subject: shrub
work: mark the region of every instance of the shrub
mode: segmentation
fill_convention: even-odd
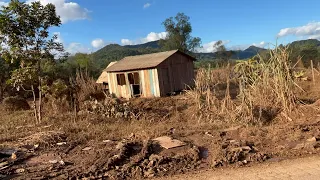
[[[27,110],[31,109],[30,108],[30,107],[27,101],[23,98],[18,96],[13,96],[15,97],[8,97],[3,100],[3,105],[5,110],[10,111]]]

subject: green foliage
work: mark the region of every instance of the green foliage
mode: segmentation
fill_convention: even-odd
[[[36,69],[31,67],[26,66],[28,67],[26,67],[22,67],[13,71],[11,77],[11,79],[7,81],[14,86],[14,87],[18,89],[16,90],[19,91],[21,87],[24,91],[26,89],[25,86],[26,85],[32,85],[36,84],[37,74],[38,73]]]
[[[61,23],[59,16],[56,15],[54,4],[41,5],[40,2],[34,2],[30,4],[16,0],[12,0],[8,6],[3,7],[0,11],[0,39],[1,43],[7,46],[0,48],[2,57],[8,62],[19,64],[20,69],[13,72],[12,82],[15,86],[22,85],[24,80],[27,85],[31,79],[41,75],[40,61],[46,60],[54,62],[56,57],[64,57],[63,48],[62,44],[56,41],[57,36],[49,37],[49,27],[59,26]]]
[[[221,40],[217,41],[214,45],[214,49],[216,49],[216,58],[218,62],[221,65],[219,66],[223,66],[229,63],[229,61],[235,53],[234,51],[228,51]]]
[[[94,63],[94,65],[93,70],[88,70],[90,73],[89,74],[96,78],[99,76],[103,69],[105,69],[110,62],[120,60],[127,56],[132,56],[160,52],[160,49],[156,48],[152,48],[147,46],[142,45],[126,46],[122,46],[115,44],[110,44],[112,45],[108,45],[92,54],[91,58]],[[78,65],[75,61],[75,55],[74,57],[70,57],[67,63],[68,64],[72,66],[78,66]],[[156,47],[153,43],[152,47]]]
[[[303,64],[305,67],[309,67],[310,65],[310,61],[313,60],[314,64],[318,64],[316,63],[320,62],[320,41],[319,41],[315,39],[310,39],[308,40],[296,41],[288,45],[289,49],[291,53],[290,56],[290,60],[294,63],[295,63],[301,59]]]
[[[200,47],[201,41],[202,40],[198,37],[192,37],[191,35],[192,31],[192,27],[190,22],[190,18],[183,13],[178,13],[175,17],[171,17],[167,19],[163,22],[163,24],[168,34],[165,40],[160,40],[160,46],[161,46],[163,50],[173,50],[178,49],[186,53],[194,52],[197,47]]]

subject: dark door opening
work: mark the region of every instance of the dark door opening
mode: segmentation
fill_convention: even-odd
[[[141,96],[141,94],[140,81],[139,73],[137,72],[133,72],[135,73],[128,73],[128,77],[129,83],[131,88],[132,96],[137,97]]]

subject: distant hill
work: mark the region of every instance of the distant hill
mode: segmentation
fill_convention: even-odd
[[[161,50],[158,43],[160,41],[154,41],[146,43],[137,45],[127,45],[123,46],[116,44],[111,44],[106,46],[92,54],[95,61],[100,68],[104,68],[112,61],[116,61],[121,59],[127,56],[130,56],[146,54],[160,52]],[[259,52],[267,50],[265,49],[254,46],[251,46],[244,50],[234,51],[234,55],[233,55],[232,59],[247,59],[257,55]],[[316,46],[320,48],[320,41],[313,39],[304,40],[292,42],[292,43],[288,45],[300,48],[307,46]],[[215,58],[215,53],[195,53],[196,58],[199,60],[206,60]]]
[[[143,43],[145,44],[131,45],[127,45],[123,47],[132,48],[151,48],[158,49],[160,48],[159,43],[159,41],[150,41],[152,42]]]
[[[305,40],[295,41],[289,44],[289,46],[298,47],[309,46],[313,46],[320,47],[320,41],[316,39],[307,39],[309,40]]]
[[[242,50],[234,51],[234,56],[233,54],[232,59],[247,59],[252,57],[256,55],[260,52],[265,50],[267,49],[260,48],[255,46],[251,46],[244,50]],[[196,57],[200,60],[205,59],[211,59],[215,58],[215,53],[196,53]]]
[[[107,66],[110,62],[119,60],[127,56],[132,56],[146,54],[158,52],[161,51],[157,48],[152,48],[148,46],[153,44],[151,43],[148,44],[128,46],[121,46],[117,44],[112,44],[108,45],[97,51],[92,54],[93,58],[94,58],[96,63],[102,68]]]

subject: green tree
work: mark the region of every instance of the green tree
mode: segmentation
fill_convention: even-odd
[[[223,65],[224,65],[228,64],[231,58],[235,53],[234,51],[228,51],[225,46],[224,47],[223,41],[220,40],[218,41],[213,45],[216,52],[215,53],[216,58],[218,62],[218,64]]]
[[[4,45],[1,49],[1,55],[6,61],[19,64],[19,69],[13,70],[11,78],[11,82],[18,90],[22,89],[25,90],[32,91],[34,100],[34,110],[36,122],[41,122],[41,105],[42,93],[41,89],[43,72],[42,74],[41,61],[50,61],[55,62],[57,58],[65,56],[62,44],[57,41],[57,36],[55,35],[51,37],[49,32],[49,28],[61,25],[60,17],[56,13],[55,6],[50,3],[44,6],[39,3],[41,2],[33,2],[30,4],[16,0],[11,0],[8,6],[4,6],[0,11],[0,42]],[[39,94],[39,106],[36,102],[36,88],[38,88]]]
[[[182,51],[182,52],[189,53],[194,52],[199,46],[200,48],[201,40],[199,37],[192,37],[191,35],[192,31],[192,27],[190,22],[190,18],[183,13],[178,13],[175,17],[171,17],[165,20],[162,24],[163,24],[165,28],[167,33],[167,37],[163,40],[160,40],[159,44],[163,50],[173,50],[178,49]]]
[[[6,82],[9,78],[10,74],[9,76],[9,65],[3,60],[5,59],[0,58],[0,102],[3,98],[3,97],[6,87]]]

